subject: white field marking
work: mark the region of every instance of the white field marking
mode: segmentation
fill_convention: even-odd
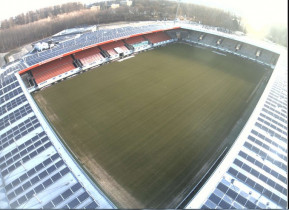
[[[213,52],[220,55],[226,56],[227,55],[216,51],[211,51]]]
[[[118,62],[123,62],[121,61],[126,60],[130,58],[134,57],[136,56],[132,55],[127,57],[126,57],[122,59],[118,60]]]

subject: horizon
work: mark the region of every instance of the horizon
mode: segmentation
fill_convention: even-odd
[[[187,3],[205,6],[207,7],[220,9],[241,17],[243,23],[246,27],[248,34],[258,37],[264,37],[265,33],[266,35],[272,27],[285,28],[287,29],[287,19],[288,15],[287,10],[288,2],[285,0],[266,0],[268,1],[256,0],[252,1],[248,0],[236,0],[238,1],[224,0],[215,1],[213,0],[167,0],[170,1]],[[46,1],[28,0],[24,1],[16,0],[10,0],[9,3],[4,3],[0,9],[0,21],[14,17],[21,14],[52,6],[59,5],[71,2],[77,2],[85,4],[96,2],[101,2],[106,0],[54,0]],[[16,7],[13,5],[18,5]]]

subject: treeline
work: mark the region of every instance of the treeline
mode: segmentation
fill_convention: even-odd
[[[61,5],[57,5],[50,7],[39,9],[35,11],[30,11],[25,14],[23,13],[14,17],[11,17],[2,21],[1,22],[1,27],[2,29],[6,29],[11,28],[15,26],[22,25],[30,23],[47,18],[54,18],[61,14],[68,13],[75,11],[78,11],[84,9],[84,5],[80,3],[72,2],[74,3],[68,3]]]
[[[283,46],[288,47],[288,30],[287,26],[286,26],[278,25],[280,26],[276,26],[270,29],[269,33],[267,35],[267,39],[268,39]]]
[[[84,5],[77,3],[71,3],[53,7],[38,10],[34,12],[29,21],[25,24],[16,23],[16,22],[7,28],[0,30],[0,52],[6,52],[32,42],[48,37],[65,29],[71,28],[82,25],[88,25],[109,23],[119,21],[136,21],[159,20],[174,20],[177,9],[177,5],[175,2],[163,0],[134,0],[132,6],[130,7],[123,5],[116,9],[101,6],[101,10],[86,9]],[[237,19],[237,18],[230,14],[221,10],[189,4],[181,4],[177,16],[181,18],[185,18],[189,20],[212,26],[224,27],[230,30],[234,30],[245,31]],[[18,16],[14,19],[16,20]]]

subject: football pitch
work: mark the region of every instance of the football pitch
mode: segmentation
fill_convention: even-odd
[[[207,50],[182,44],[173,44],[168,46],[141,53],[132,58],[119,62],[113,62],[54,85],[34,94],[35,100],[57,132],[77,157],[80,163],[86,167],[97,183],[119,208],[174,208],[184,198],[207,171],[227,145],[233,143],[223,141],[227,136],[248,105],[248,100],[265,73],[264,67],[232,55],[223,56]]]

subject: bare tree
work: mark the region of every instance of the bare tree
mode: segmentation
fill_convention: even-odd
[[[0,39],[0,52],[6,52],[15,48],[50,36],[62,30],[82,25],[99,24],[120,21],[136,21],[159,20],[174,20],[177,8],[177,4],[173,1],[159,0],[133,0],[133,6],[129,7],[125,5],[121,5],[119,8],[115,9],[108,8],[103,6],[104,3],[99,3],[102,9],[99,11],[88,9],[82,4],[78,3],[71,3],[45,8],[19,15],[15,17],[1,22]],[[240,22],[237,17],[225,11],[192,4],[184,4],[183,2],[177,15],[192,21],[199,22],[207,25],[226,28],[232,30],[237,30],[245,32],[245,29]],[[276,29],[270,33],[276,37]],[[276,41],[284,40],[284,37],[279,36],[280,38]]]

